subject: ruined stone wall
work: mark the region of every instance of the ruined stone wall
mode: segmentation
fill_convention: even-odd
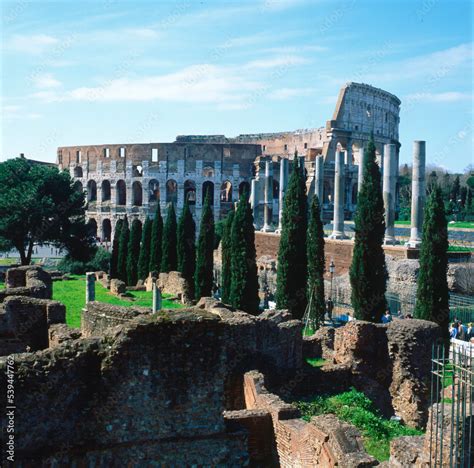
[[[52,283],[51,276],[40,267],[38,266],[22,266],[20,267],[11,268],[7,270],[5,282],[7,284],[5,289],[0,290],[0,303],[4,301],[7,296],[25,296],[43,299],[51,299],[52,295]]]

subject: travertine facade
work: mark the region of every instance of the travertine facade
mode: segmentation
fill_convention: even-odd
[[[321,193],[325,219],[333,219],[335,156],[337,152],[344,152],[343,177],[343,217],[351,217],[356,203],[361,152],[373,132],[379,161],[383,165],[384,144],[394,144],[397,168],[399,147],[398,134],[400,100],[392,94],[365,84],[347,83],[340,91],[332,119],[327,121],[325,127],[287,132],[240,135],[232,139],[221,135],[181,135],[172,143],[76,146],[58,148],[58,163],[61,168],[69,168],[79,187],[86,190],[89,203],[88,214],[92,228],[102,240],[110,240],[117,219],[126,214],[143,220],[147,214],[153,214],[159,200],[163,212],[169,202],[175,202],[179,213],[187,197],[198,222],[205,193],[210,189],[216,219],[221,217],[245,190],[250,194],[251,180],[255,178],[252,197],[257,227],[269,230],[277,227],[285,184],[287,169],[280,170],[281,163],[297,152],[305,166],[308,194]],[[323,182],[315,187],[317,158],[323,158]]]

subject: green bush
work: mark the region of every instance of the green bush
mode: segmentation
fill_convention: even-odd
[[[98,248],[90,261],[86,262],[81,262],[73,259],[69,256],[64,257],[58,264],[58,269],[64,273],[67,273],[77,275],[82,275],[89,271],[103,271],[108,272],[110,263],[111,254],[102,248]]]

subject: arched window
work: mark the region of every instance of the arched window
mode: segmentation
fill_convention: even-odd
[[[206,198],[206,195],[209,194],[210,198],[210,204],[213,205],[214,203],[214,183],[210,181],[207,181],[203,183],[202,190],[202,195],[203,205]]]
[[[111,238],[111,231],[112,231],[111,227],[111,223],[110,219],[104,219],[102,223],[102,241],[105,242],[110,242]]]
[[[205,166],[203,169],[202,173],[203,177],[210,178],[214,177],[214,168],[210,166]]]
[[[148,190],[149,188],[149,201],[150,203],[158,201],[160,198],[159,183],[156,179],[152,179],[149,183]]]
[[[135,206],[142,206],[142,186],[140,182],[136,181],[132,183],[132,204]]]
[[[89,202],[93,202],[97,200],[97,189],[96,182],[93,180],[89,180],[87,186],[87,201]]]
[[[90,218],[87,223],[87,231],[89,236],[94,238],[95,240],[97,237],[97,223],[95,219],[94,218]]]
[[[116,204],[119,205],[125,205],[126,203],[126,185],[124,181],[122,180],[118,180],[116,186]]]
[[[221,203],[225,203],[232,202],[232,186],[231,182],[227,180],[227,181],[223,182],[221,186],[220,197],[220,199]]]
[[[78,178],[82,178],[83,176],[83,172],[82,167],[78,166],[77,165],[74,169],[74,177]]]
[[[190,180],[186,180],[184,184],[184,194],[185,200],[187,200],[189,205],[195,205],[196,201],[196,185],[194,181]]]
[[[250,185],[248,182],[244,181],[240,183],[239,188],[239,197],[243,194],[245,193],[246,195],[246,199],[248,200],[250,196]]]
[[[111,188],[110,181],[106,180],[104,180],[101,185],[102,197],[102,202],[110,201],[111,199]]]
[[[175,180],[171,179],[167,181],[166,186],[166,203],[177,203],[177,183]]]
[[[75,190],[80,191],[78,192],[82,192],[83,190],[83,186],[81,182],[80,181],[76,181],[73,186]]]

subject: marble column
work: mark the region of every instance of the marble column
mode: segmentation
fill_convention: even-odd
[[[344,152],[337,152],[335,156],[335,171],[334,194],[334,208],[333,227],[333,231],[329,238],[332,239],[343,239],[347,238],[344,232],[344,176],[345,178],[344,169]]]
[[[426,149],[426,141],[414,141],[413,148],[413,161],[412,184],[411,224],[410,239],[407,244],[410,248],[418,248],[421,244],[422,229],[424,209],[425,199],[425,171]]]
[[[360,192],[362,186],[363,180],[363,170],[364,166],[365,154],[364,148],[362,145],[359,149],[359,156],[358,177],[358,192]]]
[[[272,161],[267,160],[265,163],[265,168],[264,191],[264,225],[262,229],[263,232],[268,232],[272,230],[271,223],[272,225],[272,215],[273,193],[273,184]]]
[[[250,203],[254,220],[254,226],[256,230],[258,226],[257,216],[258,204],[258,199],[257,192],[258,188],[257,181],[256,179],[252,179],[251,182],[250,199]]]
[[[286,190],[288,182],[289,166],[289,160],[283,157],[280,161],[280,173],[279,196],[279,218],[278,231],[281,231],[282,227],[282,222],[284,201],[284,197]]]
[[[155,278],[153,278],[152,295],[152,309],[153,313],[155,313],[160,310],[161,310],[162,306],[162,297],[160,288],[157,287]]]
[[[86,304],[95,300],[95,283],[96,279],[95,274],[94,272],[87,272],[86,275]]]
[[[384,244],[392,245],[397,243],[395,236],[394,229],[395,203],[396,179],[396,165],[397,161],[396,152],[396,144],[386,144],[384,148],[384,168],[385,168],[383,176],[383,195],[385,214],[385,219],[386,227],[384,240]]]
[[[324,156],[320,156],[316,157],[315,164],[315,185],[314,183],[315,191],[315,195],[318,197],[321,208],[323,203],[324,179]]]

